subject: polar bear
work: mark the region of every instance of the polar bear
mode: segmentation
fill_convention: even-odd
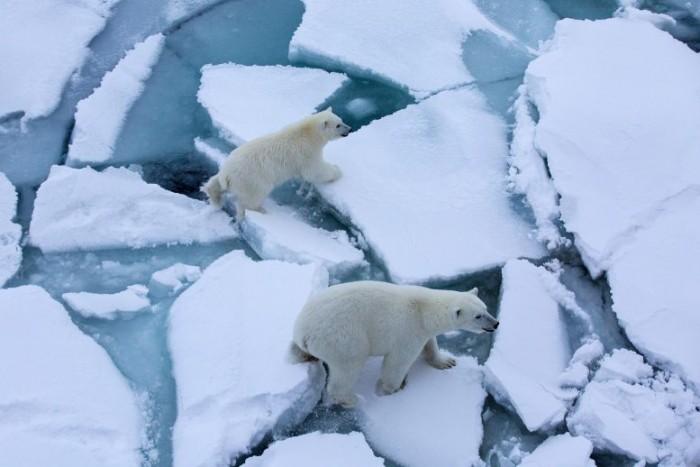
[[[228,157],[218,172],[201,188],[208,196],[212,205],[221,206],[221,195],[226,189],[235,197],[236,215],[239,220],[244,217],[246,209],[264,212],[261,204],[276,186],[292,178],[298,178],[313,183],[327,183],[337,180],[341,175],[340,169],[335,165],[327,164],[322,157],[322,150],[327,142],[348,135],[351,129],[329,108],[324,111],[314,114],[273,133],[252,140],[236,148]]]
[[[296,320],[287,359],[293,363],[320,359],[328,365],[329,373],[327,392],[329,401],[350,408],[358,401],[352,389],[368,356],[383,356],[381,376],[376,388],[379,394],[390,394],[402,388],[409,368],[420,354],[432,366],[438,369],[452,368],[456,360],[439,351],[436,336],[451,330],[461,329],[477,333],[494,331],[500,323],[487,312],[487,307],[478,297],[476,288],[466,292],[436,290],[418,286],[393,284],[375,281],[359,281],[332,286],[309,298]]]

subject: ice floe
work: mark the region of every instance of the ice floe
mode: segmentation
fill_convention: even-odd
[[[156,185],[144,182],[137,173],[124,168],[109,168],[100,173],[90,168],[75,169],[64,166],[54,166],[47,180],[39,189],[29,232],[29,243],[45,251],[89,250],[126,247],[139,248],[162,244],[209,242],[233,238],[237,235],[230,223],[230,218],[222,211],[209,207],[206,203],[167,191]]]
[[[178,293],[186,287],[198,280],[201,276],[201,268],[197,266],[189,265],[181,263],[177,263],[169,267],[153,273],[149,282],[148,287],[150,293],[157,297],[161,297]]]
[[[144,90],[145,82],[150,76],[153,68],[161,53],[165,40],[163,34],[155,34],[138,44],[124,56],[115,68],[104,76],[100,85],[91,95],[78,103],[75,118],[75,124],[66,162],[69,166],[80,166],[88,164],[106,164],[110,162],[116,143],[129,111]]]
[[[173,430],[174,466],[227,466],[239,456],[248,452],[269,433],[301,421],[315,405],[323,388],[324,372],[320,364],[288,364],[285,359],[295,319],[310,293],[326,286],[328,278],[324,269],[316,265],[299,265],[274,261],[253,262],[240,251],[234,251],[220,258],[207,268],[200,279],[178,297],[170,312],[169,342],[177,391],[177,419]]]
[[[145,285],[137,285],[128,286],[125,290],[112,294],[106,294],[83,292],[71,292],[62,294],[63,299],[71,309],[86,318],[91,318],[114,319],[120,316],[132,316],[137,313],[145,311],[150,309],[151,303],[147,296],[149,291]]]
[[[144,441],[144,422],[134,394],[103,349],[74,325],[65,309],[38,286],[25,286],[17,288],[0,290],[0,418],[0,465],[38,467],[46,465],[136,467],[142,465],[141,451]]]
[[[313,432],[307,434],[278,441],[274,443],[264,451],[262,455],[248,458],[241,467],[286,467],[293,466],[316,467],[379,467],[384,466],[383,460],[375,455],[367,444],[363,435],[357,431],[346,434]]]
[[[596,463],[590,458],[593,450],[593,445],[589,440],[583,437],[575,436],[571,436],[568,432],[548,438],[529,455],[524,457],[518,467],[540,467],[547,466],[570,467],[595,467]]]
[[[17,202],[18,198],[14,187],[4,174],[0,171],[0,287],[2,287],[18,270],[22,260],[22,250],[20,246],[20,242],[22,235],[20,226],[12,221],[16,216]]]

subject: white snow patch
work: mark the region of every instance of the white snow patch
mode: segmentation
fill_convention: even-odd
[[[330,73],[323,70],[282,66],[247,66],[235,64],[209,65],[202,68],[201,86],[197,95],[199,101],[209,113],[221,136],[236,145],[278,130],[309,115],[342,85],[348,77],[339,73]]]
[[[53,166],[47,180],[39,188],[29,232],[29,242],[44,252],[117,248],[140,248],[163,244],[210,242],[233,238],[237,235],[226,214],[199,201],[166,190],[154,184],[147,184],[136,173],[124,168],[111,168],[98,172],[90,168],[74,169],[63,166]]]
[[[163,48],[165,37],[161,34],[156,34],[135,45],[119,62],[112,71],[105,74],[99,87],[89,96],[78,103],[75,118],[75,125],[68,151],[66,165],[79,166],[89,164],[108,164],[113,153],[116,143],[129,111],[144,90],[146,81],[150,76]]]
[[[285,360],[296,316],[310,294],[327,285],[328,276],[323,268],[315,265],[298,265],[273,261],[253,262],[240,251],[234,251],[220,258],[207,268],[199,280],[179,296],[170,310],[169,341],[178,396],[177,405],[178,416],[173,430],[174,466],[205,467],[227,466],[240,455],[246,453],[271,431],[299,422],[309,413],[319,399],[323,386],[324,372],[320,364],[287,364]]]
[[[205,139],[197,137],[194,141],[194,145],[197,152],[206,158],[206,159],[217,167],[222,166],[231,151],[225,151],[218,147],[212,139]]]
[[[148,292],[148,288],[143,285],[136,285],[128,286],[125,290],[112,294],[104,294],[83,292],[67,293],[62,294],[63,299],[71,309],[78,313],[85,318],[91,318],[114,319],[120,316],[132,316],[140,312],[150,310],[151,304],[147,296]]]
[[[505,123],[489,111],[481,94],[474,90],[465,89],[457,91],[446,91],[377,121],[328,146],[325,151],[327,161],[340,165],[344,176],[335,183],[317,186],[322,196],[361,231],[368,244],[384,262],[394,283],[420,283],[432,280],[451,280],[458,276],[500,265],[514,257],[540,257],[545,250],[529,236],[530,226],[509,207],[505,178],[507,149]]]
[[[42,467],[50,465],[75,466],[137,467],[141,465],[140,451],[144,433],[144,423],[134,395],[127,382],[113,364],[106,352],[73,324],[64,308],[39,287],[27,286],[0,290],[0,416],[0,466]]]
[[[20,242],[22,234],[20,225],[12,222],[16,215],[18,197],[14,187],[7,178],[4,173],[0,172],[0,287],[2,287],[18,270],[22,260],[22,250],[20,246]]]
[[[564,433],[547,439],[540,445],[529,455],[525,457],[519,465],[519,467],[541,467],[546,466],[569,467],[595,467],[595,463],[590,457],[592,453],[593,447],[592,443],[584,437],[573,437],[568,433]]]
[[[381,397],[374,392],[381,372],[381,358],[371,358],[363,369],[357,387],[360,398],[358,418],[366,437],[375,450],[406,467],[424,467],[480,464],[479,451],[483,433],[481,414],[486,394],[481,384],[482,376],[476,360],[471,357],[457,357],[457,366],[448,370],[438,370],[419,359],[409,371],[405,388],[391,395]]]
[[[177,263],[167,268],[154,272],[152,275],[148,285],[149,292],[157,297],[162,297],[176,294],[199,279],[202,273],[199,267],[181,263]]]
[[[289,467],[293,466],[314,467],[379,467],[384,466],[383,460],[375,455],[367,444],[363,435],[357,431],[346,434],[313,432],[308,434],[285,439],[274,443],[260,456],[248,458],[242,467]]]

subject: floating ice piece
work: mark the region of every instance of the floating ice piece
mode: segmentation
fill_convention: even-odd
[[[91,318],[114,319],[122,315],[132,315],[150,309],[151,303],[147,296],[149,289],[142,285],[133,285],[120,292],[113,294],[103,294],[83,292],[69,293],[62,294],[62,298],[68,305],[73,310],[86,318]]]
[[[584,437],[573,437],[568,433],[559,435],[548,438],[529,455],[525,457],[519,465],[519,467],[538,467],[547,466],[570,467],[595,467],[595,463],[590,457],[592,453],[593,447],[592,443]]]
[[[208,111],[214,124],[224,138],[237,145],[263,135],[280,129],[310,114],[343,84],[347,77],[339,73],[330,73],[322,70],[281,66],[248,66],[233,64],[216,65],[202,68],[202,82],[198,95],[198,100]]]
[[[361,268],[367,265],[363,252],[352,245],[346,232],[341,230],[332,232],[311,226],[302,220],[292,209],[269,203],[265,203],[266,214],[251,211],[240,225],[244,237],[262,259],[274,259],[302,264],[317,262],[325,266],[333,276]]]
[[[664,211],[650,226],[637,232],[627,245],[613,255],[607,277],[612,291],[613,309],[628,338],[652,363],[679,373],[700,395],[700,314],[700,289],[696,286],[700,274],[700,185],[664,204]]]
[[[17,199],[17,194],[14,187],[4,174],[0,171],[0,287],[4,286],[7,280],[12,277],[19,268],[22,260],[22,250],[20,246],[21,234],[21,226],[11,221],[16,217]]]
[[[376,385],[381,373],[381,358],[370,358],[362,371],[356,389],[360,397],[358,418],[363,432],[374,449],[405,467],[427,467],[439,465],[471,465],[479,462],[479,449],[482,439],[483,430],[481,414],[486,394],[481,385],[482,378],[480,368],[473,357],[456,357],[457,366],[448,370],[438,370],[419,359],[409,371],[404,389],[387,396],[376,395]],[[426,427],[440,427],[433,430],[426,430]]]
[[[687,389],[677,377],[659,374],[651,378],[648,367],[639,356],[628,350],[617,350],[601,362],[602,374],[597,373],[578,400],[574,409],[567,419],[567,424],[571,433],[590,439],[596,449],[625,455],[635,460],[656,463],[662,466],[697,465],[700,460],[700,446],[696,443],[700,434],[700,414],[697,410],[698,402],[697,396]],[[623,379],[618,378],[620,373],[625,374]],[[611,372],[611,367],[619,370]]]
[[[50,465],[132,467],[140,466],[144,424],[135,396],[104,350],[89,337],[80,332],[71,321],[67,312],[42,289],[34,285],[0,291],[0,402],[0,465],[34,467]]]
[[[569,313],[584,313],[574,303],[563,301],[551,283],[554,279],[551,273],[526,261],[516,260],[507,263],[503,269],[503,289],[498,319],[502,324],[496,332],[494,345],[484,367],[486,385],[496,398],[512,406],[530,431],[552,429],[561,423],[578,392],[574,387],[580,386],[588,380],[588,372],[577,378],[568,368],[573,359],[565,320],[559,307],[569,307]],[[574,361],[590,363],[596,354],[587,348]],[[603,349],[597,345],[598,357]],[[584,358],[592,353],[592,358]],[[581,369],[586,370],[585,364]]]
[[[697,84],[700,80],[700,61],[695,53],[685,45],[647,23],[614,18],[602,21],[560,20],[549,51],[529,64],[525,78],[527,98],[537,107],[540,118],[534,129],[533,143],[547,159],[554,185],[560,196],[561,217],[567,230],[574,234],[576,245],[592,275],[596,276],[609,267],[612,253],[629,243],[636,233],[646,228],[685,191],[700,185],[700,158],[696,155],[700,142],[700,95]]]
[[[167,191],[156,185],[146,183],[135,173],[124,168],[109,168],[100,173],[90,168],[74,169],[63,166],[54,166],[47,180],[39,188],[29,232],[30,243],[45,252],[75,250],[84,250],[131,247],[139,248],[162,244],[209,242],[233,238],[237,235],[226,213],[209,207],[206,203]]]
[[[201,138],[197,137],[194,141],[195,150],[216,167],[220,167],[225,161],[231,151],[223,149],[216,138]]]
[[[529,234],[530,226],[511,209],[505,187],[506,130],[504,122],[486,109],[484,99],[477,91],[466,89],[458,91],[446,91],[362,128],[325,149],[326,159],[339,165],[344,176],[335,183],[317,186],[323,197],[361,232],[371,248],[384,263],[394,283],[419,283],[453,280],[461,275],[498,266],[515,257],[540,257],[545,251]]]
[[[323,386],[324,372],[319,364],[287,364],[285,359],[295,319],[310,293],[327,286],[327,274],[322,267],[314,265],[299,265],[274,261],[253,262],[240,251],[234,251],[220,258],[207,268],[199,280],[179,296],[170,310],[169,341],[178,396],[177,407],[178,416],[173,431],[174,467],[227,466],[240,455],[246,453],[272,431],[301,421],[311,410],[319,399]]]
[[[379,3],[367,0],[340,3],[327,0],[304,0],[305,10],[302,22],[292,38],[289,51],[290,60],[343,70],[356,75],[382,79],[401,87],[405,87],[417,97],[425,97],[429,94],[461,85],[472,81],[472,77],[462,61],[462,43],[473,30],[488,30],[499,36],[510,37],[491,22],[471,1],[455,2],[444,0],[428,3],[417,0],[392,0]]]
[[[329,466],[338,467],[379,467],[384,466],[383,460],[375,455],[367,444],[363,435],[357,432],[345,434],[312,432],[311,433],[275,442],[259,456],[248,458],[242,467],[286,467],[293,466],[316,467],[325,467]]]
[[[116,143],[129,111],[134,103],[140,96],[164,45],[165,37],[161,34],[155,34],[135,46],[113,69],[104,76],[100,85],[91,95],[78,103],[75,118],[75,125],[68,151],[66,164],[72,166],[80,166],[88,164],[107,164],[112,156]]]
[[[148,287],[150,293],[155,296],[160,297],[175,294],[196,281],[201,277],[201,270],[198,266],[194,266],[180,263],[177,263],[167,268],[159,271],[152,274]]]
[[[3,91],[0,95],[0,117],[17,112],[21,112],[23,121],[46,116],[58,107],[62,93],[72,74],[78,70],[89,53],[88,44],[104,27],[111,8],[120,0],[88,0],[77,2],[57,2],[53,0],[7,0],[0,3],[0,87]]]

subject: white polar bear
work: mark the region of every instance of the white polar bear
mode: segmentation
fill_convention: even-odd
[[[436,336],[451,330],[460,329],[480,333],[484,331],[493,332],[500,323],[487,312],[486,306],[477,296],[477,288],[464,292],[436,290],[418,286],[400,285],[374,281],[359,281],[332,286],[311,297],[307,302],[297,318],[288,356],[289,362],[300,362],[320,359],[328,365],[329,371],[327,390],[329,401],[350,408],[358,401],[352,389],[368,356],[383,356],[381,377],[377,387],[379,393],[390,394],[402,388],[409,368],[421,353],[430,366],[440,369],[452,368],[456,360],[439,352]]]
[[[214,205],[221,206],[221,194],[227,189],[235,198],[237,219],[243,219],[246,209],[264,212],[261,204],[276,186],[292,178],[298,178],[313,183],[327,183],[337,180],[341,175],[340,169],[335,165],[327,164],[322,157],[322,150],[327,142],[349,134],[350,128],[329,108],[324,111],[309,116],[274,133],[257,138],[239,146],[231,153],[218,172],[202,188]]]

